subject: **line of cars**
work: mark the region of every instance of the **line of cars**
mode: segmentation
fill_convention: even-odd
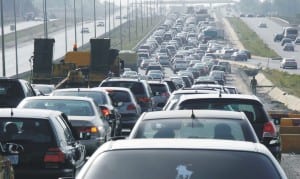
[[[149,110],[144,112],[135,124],[129,136],[126,140],[111,141],[105,144],[96,151],[78,174],[76,178],[96,178],[100,176],[107,178],[229,178],[287,178],[279,163],[281,157],[279,133],[260,100],[255,95],[230,94],[226,86],[218,84],[212,78],[213,84],[200,84],[192,85],[198,80],[191,78],[191,88],[182,85],[180,89],[174,90],[161,111],[154,111]],[[139,74],[139,79],[123,78],[117,78],[107,79],[108,83],[116,80],[120,84],[125,81],[144,81],[149,84],[154,80],[149,76]],[[177,19],[185,21],[190,16],[195,16],[202,11],[196,9],[190,14],[186,14],[184,18],[172,15],[178,17],[173,20],[175,27]],[[170,79],[174,82],[184,81],[181,75],[177,75]],[[160,83],[167,78],[160,79],[155,83]],[[136,90],[133,86],[127,86],[132,90]],[[149,55],[156,54],[154,49]],[[169,67],[163,67],[162,71],[167,70]]]
[[[22,146],[22,150],[14,156],[14,167],[17,178],[35,178],[39,177],[50,178],[64,177],[75,178],[75,173],[80,170],[76,178],[123,178],[242,178],[287,178],[278,162],[281,156],[278,132],[259,99],[255,96],[238,94],[237,88],[230,86],[226,86],[226,80],[220,81],[207,74],[213,69],[225,77],[231,70],[229,61],[214,59],[212,53],[213,46],[206,50],[204,55],[207,61],[213,61],[210,67],[205,67],[207,71],[195,79],[193,71],[183,70],[167,78],[164,71],[169,69],[156,62],[154,66],[159,66],[159,69],[147,69],[148,73],[154,70],[160,71],[161,77],[157,79],[150,75],[143,75],[134,73],[118,78],[110,77],[100,83],[99,87],[90,89],[84,88],[54,90],[49,96],[27,97],[15,108],[0,109],[0,136],[5,136],[0,141],[7,143],[14,142]],[[206,10],[201,9],[195,9],[192,14],[181,16],[177,14],[171,14],[168,19],[170,28],[182,21],[182,29],[189,31],[195,29],[190,25],[186,26],[185,22],[193,22],[194,17],[200,18]],[[123,129],[127,129],[130,133],[126,140],[108,141],[113,136],[123,135]],[[10,91],[0,85],[0,94],[4,96]],[[98,142],[96,146],[89,144],[94,141]],[[85,163],[87,154],[92,156]],[[102,123],[99,127],[90,124]],[[150,56],[157,51],[153,48]],[[184,44],[190,45],[188,40]]]

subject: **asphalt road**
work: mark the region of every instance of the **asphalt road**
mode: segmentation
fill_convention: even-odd
[[[30,57],[33,56],[34,50],[34,45],[33,40],[26,42],[18,44],[18,63],[19,73],[25,72],[31,70],[31,65],[32,65],[29,61]],[[65,46],[65,29],[48,34],[48,38],[54,38],[55,40],[54,46],[53,59],[57,59],[65,55],[66,51]],[[82,24],[79,22],[76,27],[77,27],[77,46],[79,47],[89,42],[90,38],[94,38],[94,21],[87,21],[89,22],[84,22],[83,27],[89,28],[90,33],[81,33]],[[12,76],[16,74],[16,62],[15,47],[5,48],[5,57],[6,61],[5,65],[6,69],[6,76]],[[67,45],[68,47],[67,51],[72,51],[73,45],[75,42],[75,28],[70,26],[67,30]],[[96,27],[97,36],[102,36],[105,32],[105,27]],[[118,27],[120,24],[120,19],[115,19],[115,23],[113,27],[113,22],[112,18],[116,16],[111,16],[111,29]],[[24,23],[19,25],[19,28],[22,29],[28,28],[34,26],[33,24],[29,23]],[[0,62],[0,74],[2,77],[2,65],[3,67],[2,60]],[[126,23],[128,19],[122,19],[122,23]],[[0,56],[2,56],[2,49],[0,52]],[[124,15],[128,12],[123,11]],[[119,15],[119,12],[117,12],[116,15]],[[38,38],[44,38],[42,37],[35,37]],[[108,23],[108,17],[106,22]],[[82,34],[83,36],[83,42],[82,39]],[[107,28],[108,31],[108,24]]]
[[[256,17],[252,18],[244,17],[246,18],[241,18],[252,30],[256,32],[261,39],[272,49],[275,50],[276,53],[283,58],[295,58],[297,61],[299,65],[300,63],[300,45],[295,45],[295,50],[296,51],[292,52],[283,51],[283,47],[281,46],[280,42],[274,42],[273,40],[275,32],[276,33],[281,33],[283,29],[283,28],[282,24],[277,23],[271,19],[266,17],[260,18],[262,17]],[[276,69],[280,69],[280,65],[280,61],[271,60],[265,59],[265,60],[257,62],[256,60],[252,60],[252,63],[258,64],[260,62],[265,67],[273,68]],[[282,69],[280,70],[286,71],[289,73],[300,74],[300,70],[290,69]],[[267,28],[259,28],[258,26],[260,22],[263,22],[267,24]]]

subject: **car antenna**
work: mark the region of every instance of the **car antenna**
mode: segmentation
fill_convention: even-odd
[[[11,108],[11,119],[13,117],[14,113],[13,112],[13,108]]]
[[[80,89],[79,87],[77,91],[78,93],[79,96]]]
[[[221,90],[219,90],[219,98],[223,97],[222,96]]]
[[[196,117],[194,113],[194,109],[192,109],[192,115],[191,113],[192,123],[192,127],[193,129],[193,124],[194,120]]]

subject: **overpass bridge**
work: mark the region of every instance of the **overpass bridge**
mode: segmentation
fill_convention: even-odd
[[[236,3],[239,1],[237,0],[160,0],[159,4],[160,3],[162,5],[180,5],[184,4],[188,5],[197,4],[221,4]],[[153,4],[153,1],[151,0],[147,0],[150,2],[152,1]],[[144,2],[144,3],[148,3],[146,2],[148,1]]]

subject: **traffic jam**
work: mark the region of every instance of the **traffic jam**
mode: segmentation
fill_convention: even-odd
[[[246,61],[251,58],[251,53],[246,50],[234,48],[224,41],[224,31],[217,25],[216,20],[210,13],[208,9],[188,7],[184,13],[171,13],[136,50],[138,71],[125,67],[120,77],[108,77],[93,88],[72,88],[56,89],[48,85],[32,86],[24,80],[12,79],[7,82],[9,86],[22,87],[27,92],[24,96],[20,90],[6,89],[0,86],[0,94],[7,94],[6,99],[12,99],[8,96],[19,96],[18,101],[6,101],[10,104],[14,104],[17,108],[0,108],[1,157],[5,157],[9,160],[4,176],[18,179],[39,178],[114,179],[148,179],[152,178],[167,179],[254,179],[283,179],[288,178],[280,164],[282,155],[279,132],[260,99],[256,95],[241,94],[240,90],[229,81],[228,76],[232,74],[231,61]],[[35,96],[38,88],[41,95]]]

